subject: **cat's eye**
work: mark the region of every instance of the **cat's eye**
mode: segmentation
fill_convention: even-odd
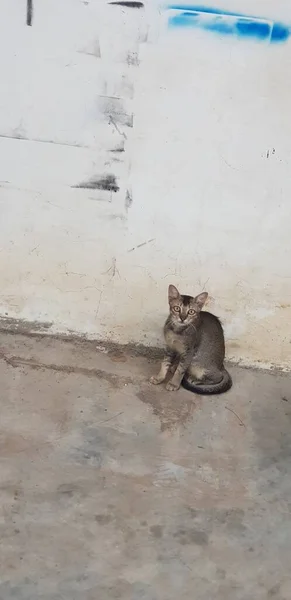
[[[176,312],[180,312],[180,307],[178,306],[174,306],[174,311]]]
[[[195,314],[195,310],[193,309],[189,309],[188,314],[190,315],[194,315]]]

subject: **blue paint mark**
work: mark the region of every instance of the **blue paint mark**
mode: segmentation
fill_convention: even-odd
[[[236,13],[219,9],[215,8],[208,7],[200,5],[190,5],[176,4],[175,4],[168,5],[167,9],[173,9],[177,10],[188,11],[189,13],[193,13],[193,12],[209,14],[219,15],[240,16],[244,16],[244,15],[240,13]]]
[[[273,23],[273,28],[271,37],[271,41],[274,42],[285,42],[288,38],[290,34],[290,28],[281,23],[277,22]]]
[[[269,23],[260,21],[256,21],[251,19],[245,19],[239,18],[236,23],[236,27],[238,35],[248,37],[252,37],[260,39],[266,39],[271,36],[271,27]]]
[[[272,43],[284,42],[289,38],[291,31],[290,27],[282,23],[256,17],[231,12],[209,7],[205,7],[198,5],[170,5],[167,7],[171,10],[182,11],[170,17],[168,22],[170,27],[179,28],[197,28],[223,35],[235,36],[235,37],[252,39],[260,41],[264,40],[268,40]]]

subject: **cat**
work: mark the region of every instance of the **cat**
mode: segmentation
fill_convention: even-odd
[[[225,345],[223,329],[219,319],[210,312],[202,311],[208,296],[208,292],[202,292],[196,297],[180,294],[177,288],[173,285],[169,285],[168,292],[168,297],[170,312],[164,326],[164,335],[166,343],[166,354],[158,375],[150,377],[150,382],[156,385],[165,381],[170,370],[173,375],[165,387],[169,391],[177,391],[181,385],[188,390],[198,394],[219,394],[228,391],[232,385],[232,378],[224,367]]]

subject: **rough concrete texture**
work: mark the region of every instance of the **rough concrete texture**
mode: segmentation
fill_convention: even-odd
[[[291,398],[289,376],[233,368],[234,390],[221,397],[201,398],[183,390],[168,394],[163,387],[153,388],[147,380],[157,366],[149,359],[112,351],[107,354],[91,344],[7,334],[1,334],[0,508],[1,512],[0,581],[0,600],[193,600],[262,600],[268,599],[291,600],[290,558],[291,548]]]

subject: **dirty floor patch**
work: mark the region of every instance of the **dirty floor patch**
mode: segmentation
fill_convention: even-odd
[[[227,395],[203,399],[182,389],[179,393],[167,393],[163,387],[151,387],[147,379],[159,367],[149,359],[133,356],[123,351],[100,352],[91,344],[0,333],[1,416],[0,425],[0,495],[1,529],[0,562],[1,566],[0,597],[6,600],[172,600],[226,600],[267,600],[291,600],[290,560],[291,544],[291,400],[289,376],[260,373],[236,368],[231,370],[235,385]]]

